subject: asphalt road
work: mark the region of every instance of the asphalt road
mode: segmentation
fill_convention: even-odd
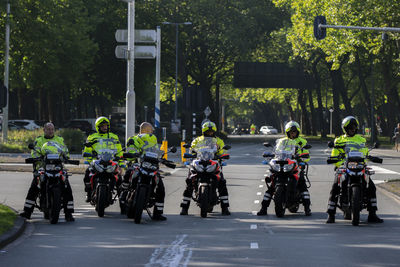
[[[44,220],[41,213],[35,212],[23,236],[0,252],[0,266],[189,266],[398,266],[400,259],[400,203],[378,191],[378,214],[386,221],[382,224],[365,224],[367,214],[363,213],[359,227],[352,226],[350,222],[342,220],[342,215],[338,212],[336,225],[325,225],[327,200],[333,177],[333,167],[325,164],[327,150],[321,145],[315,145],[311,150],[312,157],[309,176],[312,184],[310,189],[313,213],[311,217],[304,217],[302,206],[297,214],[286,213],[285,218],[275,218],[273,205],[268,209],[269,216],[259,217],[253,214],[259,209],[265,189],[263,178],[266,166],[261,164],[264,149],[261,144],[232,143],[231,158],[223,171],[227,180],[232,216],[221,216],[219,207],[207,218],[201,218],[199,209],[192,201],[188,216],[180,216],[180,203],[185,184],[187,169],[177,169],[164,179],[167,193],[165,213],[168,218],[165,222],[152,222],[146,214],[143,223],[139,225],[119,214],[119,207],[115,204],[107,209],[104,219],[97,217],[93,207],[84,202],[82,175],[74,175],[70,178],[75,198],[76,222],[66,223],[62,218],[58,224],[52,225]],[[31,179],[31,173],[0,172],[0,201],[18,210],[23,208],[24,201]],[[384,163],[376,169],[377,173],[374,178],[377,182],[381,180],[400,178],[400,167],[396,155],[383,150],[376,150],[374,155],[386,155]]]

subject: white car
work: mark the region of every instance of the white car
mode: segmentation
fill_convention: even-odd
[[[40,126],[36,124],[34,120],[10,120],[9,122],[23,129],[32,130],[33,130],[41,128]]]
[[[267,135],[272,134],[278,134],[277,128],[276,130],[273,126],[262,126],[260,129],[260,133],[263,134]]]

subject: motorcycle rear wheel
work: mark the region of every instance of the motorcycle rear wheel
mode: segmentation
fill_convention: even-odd
[[[359,186],[355,186],[353,187],[352,188],[352,204],[351,202],[352,208],[352,225],[354,226],[358,226],[359,224],[360,215],[361,207],[361,189]]]
[[[105,186],[100,186],[98,187],[97,198],[97,205],[96,209],[99,217],[103,217],[105,212],[106,203],[108,198],[107,197],[107,187]]]
[[[275,212],[277,217],[283,217],[285,213],[285,191],[283,186],[278,186],[276,189],[275,195],[274,198],[275,208]]]
[[[58,222],[60,210],[61,208],[61,192],[59,188],[55,187],[56,188],[52,188],[49,192],[49,219],[51,224],[55,224]]]
[[[202,186],[200,189],[199,195],[200,205],[201,213],[201,217],[205,218],[207,217],[207,213],[209,209],[208,196],[209,192],[209,188],[205,186]]]
[[[139,189],[139,191],[137,195],[136,202],[134,206],[135,212],[134,218],[134,222],[137,224],[140,224],[143,211],[144,207],[145,209],[146,195],[146,191],[143,189]]]

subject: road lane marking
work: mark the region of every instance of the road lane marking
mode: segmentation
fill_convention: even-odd
[[[170,172],[171,175],[175,173],[181,169],[176,169]]]
[[[179,266],[186,267],[191,259],[192,253],[192,249],[188,248],[188,244],[185,244],[184,241],[188,235],[184,234],[185,235],[177,235],[175,240],[170,245],[157,248],[152,254],[149,262],[145,265],[146,267],[157,266]]]
[[[260,201],[259,200],[255,200],[254,202],[255,204],[259,204]]]
[[[256,224],[252,224],[251,226],[250,224],[250,229],[254,230],[257,229],[257,225]]]
[[[257,215],[257,212],[259,211],[252,211],[252,215]]]
[[[257,195],[261,195],[263,193],[261,192],[257,192]]]
[[[263,188],[265,186],[263,185],[259,185],[259,188]]]
[[[398,172],[393,171],[377,166],[371,166],[370,164],[369,168],[370,167],[374,170],[376,174],[393,174],[400,175],[400,173]]]
[[[258,249],[259,247],[258,248],[258,243],[257,242],[253,242],[251,243],[250,244],[250,248],[253,249]]]

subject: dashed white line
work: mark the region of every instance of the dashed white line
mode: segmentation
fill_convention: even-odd
[[[259,185],[259,188],[263,188],[265,186],[263,185]]]
[[[250,244],[250,248],[253,249],[258,249],[259,247],[258,248],[258,243],[257,242],[253,242],[251,243]]]
[[[254,202],[255,204],[259,204],[261,202],[259,200],[255,200]]]
[[[252,224],[251,226],[250,224],[250,229],[254,230],[257,229],[257,225],[256,224]]]
[[[257,215],[257,212],[259,211],[252,211],[252,215]]]
[[[261,195],[263,193],[261,192],[257,192],[257,195]]]

